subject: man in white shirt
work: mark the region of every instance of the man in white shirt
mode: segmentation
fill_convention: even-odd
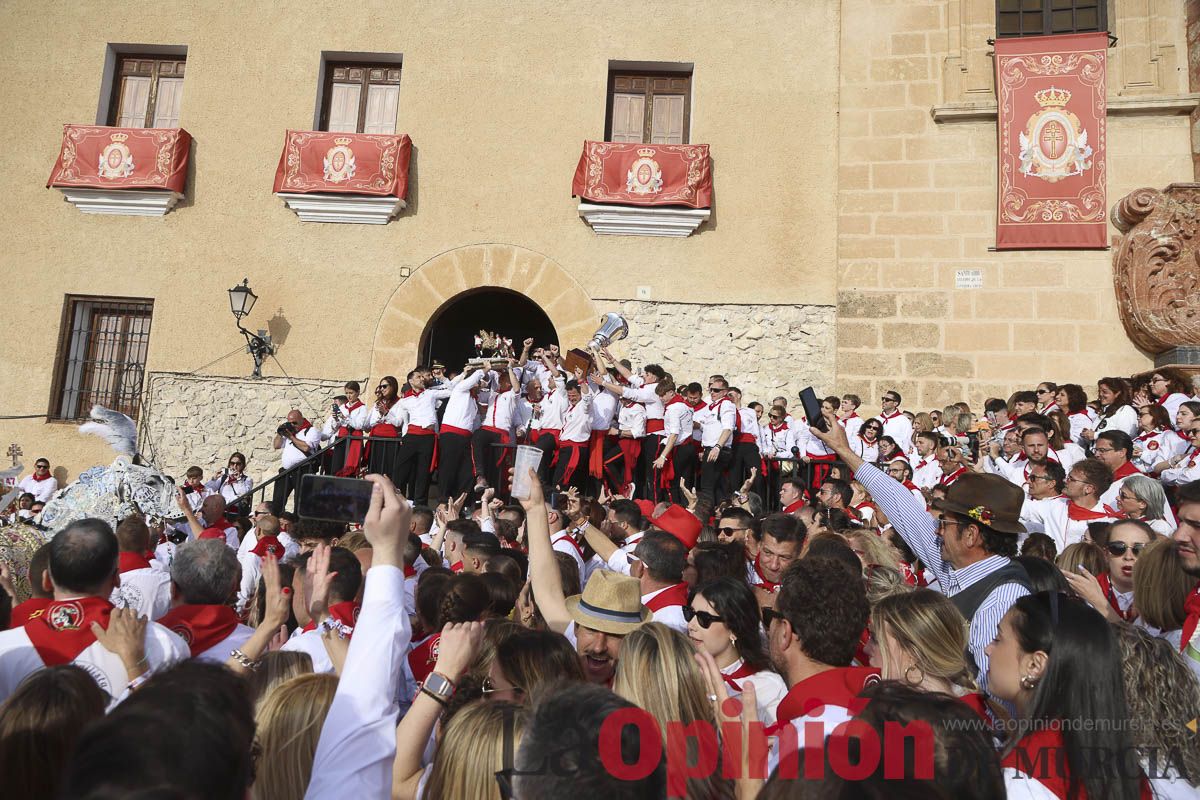
[[[1109,487],[1111,479],[1107,466],[1095,459],[1089,458],[1075,463],[1067,474],[1063,489],[1066,503],[1051,500],[1035,505],[1026,505],[1022,510],[1022,515],[1030,518],[1034,529],[1040,529],[1054,540],[1059,554],[1068,546],[1082,540],[1091,522],[1113,522],[1117,517],[1117,512],[1109,512],[1098,499]]]
[[[133,609],[140,615],[152,620],[159,620],[171,607],[171,590],[170,575],[159,563],[148,556],[150,545],[150,532],[143,518],[137,515],[131,515],[118,524],[116,531],[119,549],[118,567],[120,575],[120,584],[108,598],[116,607]]]
[[[237,592],[239,568],[235,553],[218,540],[197,540],[180,547],[171,566],[173,607],[159,622],[184,640],[194,658],[222,663],[228,659],[232,650],[241,648],[255,631],[240,623],[236,613],[230,604]]]
[[[120,696],[129,679],[127,669],[118,655],[104,648],[90,630],[93,622],[106,629],[113,606],[107,598],[120,583],[117,539],[108,524],[98,519],[86,518],[70,524],[56,535],[50,543],[48,574],[55,598],[40,615],[27,621],[23,626],[0,632],[0,702],[7,699],[28,675],[47,666],[74,664],[82,666],[110,697]],[[145,634],[145,657],[150,670],[187,657],[188,651],[182,640],[158,623],[149,622]]]
[[[728,494],[728,487],[724,477],[732,458],[732,443],[738,420],[737,408],[727,395],[728,383],[723,376],[712,376],[708,384],[710,399],[693,417],[701,425],[701,476],[697,494],[714,504]]]
[[[641,602],[653,612],[655,621],[673,628],[686,635],[687,623],[683,615],[683,607],[688,604],[688,586],[683,580],[683,571],[687,564],[688,548],[675,536],[661,530],[652,529],[646,532],[637,545],[631,575],[639,579],[641,592]]]
[[[322,625],[336,626],[339,635],[344,634],[348,638],[352,634],[360,609],[360,604],[356,602],[363,580],[363,572],[360,563],[353,553],[345,548],[320,546],[310,558],[309,565],[322,558],[321,551],[328,550],[326,575],[330,576],[325,608],[310,608],[310,621],[301,628],[296,629],[289,640],[281,649],[285,651],[309,653],[313,664],[313,672],[333,674],[335,669],[322,639]]]
[[[57,481],[50,473],[50,464],[47,458],[38,458],[35,463],[34,472],[20,481],[16,486],[23,492],[33,494],[37,502],[46,503],[58,489]]]
[[[438,436],[439,457],[438,462],[439,488],[446,497],[455,498],[470,490],[474,476],[471,450],[472,436],[479,425],[480,410],[478,399],[481,381],[486,377],[487,371],[468,365],[464,371],[451,382],[450,391],[442,418]]]
[[[940,436],[931,432],[921,432],[915,435],[915,446],[917,458],[913,466],[913,475],[912,482],[920,488],[931,488],[939,482],[943,474],[940,464],[936,456],[937,449],[940,442]]]
[[[760,427],[755,412],[752,408],[742,406],[743,395],[738,387],[731,387],[728,393],[731,400],[737,409],[738,415],[733,442],[730,469],[730,479],[733,488],[740,487],[749,476],[752,469],[762,472],[762,454],[758,445]],[[761,474],[756,476],[752,490],[761,496],[764,479]]]
[[[288,413],[286,422],[278,427],[273,440],[273,448],[281,451],[281,472],[289,470],[307,459],[318,451],[320,443],[320,431],[312,426],[299,410],[293,409]],[[298,487],[301,476],[298,472],[275,482],[273,501],[276,508],[283,509],[293,491]]]
[[[439,401],[449,398],[452,392],[452,387],[427,388],[427,383],[433,379],[427,368],[418,367],[408,374],[407,381],[410,388],[404,392],[399,402],[405,407],[409,421],[403,437],[397,463],[397,488],[417,505],[427,505],[431,470],[437,466],[437,417],[436,406]]]
[[[902,453],[907,453],[911,447],[913,430],[912,423],[899,407],[903,397],[895,390],[889,390],[884,392],[881,398],[881,412],[877,418],[884,424],[884,435],[890,436],[896,443]]]
[[[567,405],[563,415],[563,425],[559,440],[559,452],[552,483],[560,492],[571,486],[582,489],[588,473],[588,447],[591,436],[591,412],[592,394],[581,369],[576,369],[576,378],[565,385]]]
[[[493,445],[508,445],[512,439],[512,423],[519,385],[511,360],[493,380],[493,390],[482,423],[472,436],[476,485],[477,490],[490,486],[494,488],[499,487],[506,479],[500,466],[506,461],[507,450]]]
[[[855,394],[844,394],[841,399],[838,415],[840,421],[847,433],[847,437],[852,441],[859,431],[864,421],[856,412],[861,405],[861,398]]]

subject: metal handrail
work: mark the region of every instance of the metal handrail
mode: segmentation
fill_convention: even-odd
[[[239,498],[238,505],[253,505],[268,499],[264,493],[267,488],[272,487],[280,481],[291,477],[310,465],[317,464],[319,470],[313,470],[313,474],[319,474],[320,461],[327,457],[332,448],[340,445],[351,437],[339,437],[330,444],[319,449],[314,453],[286,470],[279,472],[261,483],[256,485],[247,493]],[[400,437],[389,437],[364,435],[356,438],[364,443],[374,440],[381,440],[398,441]],[[297,504],[300,496],[300,483],[294,493]]]

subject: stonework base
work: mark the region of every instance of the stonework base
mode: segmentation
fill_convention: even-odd
[[[835,309],[831,306],[807,305],[719,305],[596,299],[595,304],[604,311],[615,311],[627,319],[631,333],[617,348],[627,353],[636,366],[648,363],[660,363],[678,381],[704,381],[712,374],[720,373],[742,390],[745,403],[757,400],[767,405],[777,394],[789,397],[789,407],[796,405],[799,390],[812,384],[819,395],[835,390]]]
[[[298,408],[316,426],[323,424],[332,397],[340,393],[345,380],[269,377],[256,380],[240,377],[153,372],[148,375],[140,422],[139,447],[144,456],[166,473],[181,479],[188,467],[195,465],[204,469],[205,481],[225,467],[232,452],[236,450],[247,456],[247,472],[257,484],[276,473],[280,465],[280,452],[272,448],[275,431],[292,408]]]

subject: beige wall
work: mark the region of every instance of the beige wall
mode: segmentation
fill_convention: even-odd
[[[291,375],[339,379],[367,374],[377,325],[405,267],[414,270],[439,254],[473,243],[500,243],[534,251],[560,264],[590,297],[633,299],[637,286],[650,286],[652,301],[759,303],[767,279],[778,276],[770,302],[834,305],[835,214],[838,3],[834,0],[687,5],[671,2],[332,2],[74,3],[13,0],[0,5],[0,97],[11,112],[0,117],[0,189],[9,236],[0,254],[0,273],[10,277],[0,356],[0,413],[41,413],[48,405],[63,293],[92,293],[155,298],[148,371],[190,371],[239,346],[224,291],[247,275],[261,299],[247,326],[262,327],[277,313],[292,327],[278,358]],[[602,139],[608,60],[694,62],[691,141],[711,144],[716,182],[714,219],[688,240],[596,236],[579,217],[569,186],[584,138]],[[62,124],[94,122],[106,48],[111,41],[189,46],[181,123],[196,138],[194,175],[185,204],[162,219],[85,216],[43,187],[59,146]],[[411,209],[387,226],[302,224],[270,191],[286,128],[311,128],[322,50],[403,53],[399,128],[414,138]],[[108,457],[102,445],[84,444],[68,425],[0,421],[0,444],[14,440],[75,470]],[[211,371],[235,375],[249,373],[249,358],[239,354]]]
[[[988,38],[994,35],[994,3],[984,0],[846,0],[843,5],[840,135],[838,353],[839,387],[861,394],[873,406],[884,389],[896,387],[910,407],[923,409],[964,398],[975,404],[1045,380],[1093,382],[1104,374],[1131,374],[1153,363],[1128,342],[1116,313],[1110,252],[995,252],[996,128]],[[1188,116],[1123,115],[1119,100],[1172,96],[1187,91],[1182,0],[1118,1],[1110,25],[1122,39],[1109,53],[1110,96],[1108,197],[1110,206],[1133,189],[1192,178]],[[981,269],[983,289],[955,290],[955,271]],[[976,120],[934,122],[933,106],[975,111]]]

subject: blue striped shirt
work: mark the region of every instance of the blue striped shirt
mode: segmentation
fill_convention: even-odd
[[[855,477],[869,492],[895,529],[919,558],[936,576],[942,592],[948,596],[953,596],[1008,564],[1010,559],[1000,555],[993,555],[958,570],[942,557],[941,540],[936,521],[908,489],[875,466],[865,463],[855,472]],[[994,589],[979,607],[970,621],[968,648],[979,668],[978,683],[982,690],[987,691],[988,658],[984,650],[995,638],[1000,620],[1018,598],[1030,593],[1025,587],[1014,583],[1004,583]]]

